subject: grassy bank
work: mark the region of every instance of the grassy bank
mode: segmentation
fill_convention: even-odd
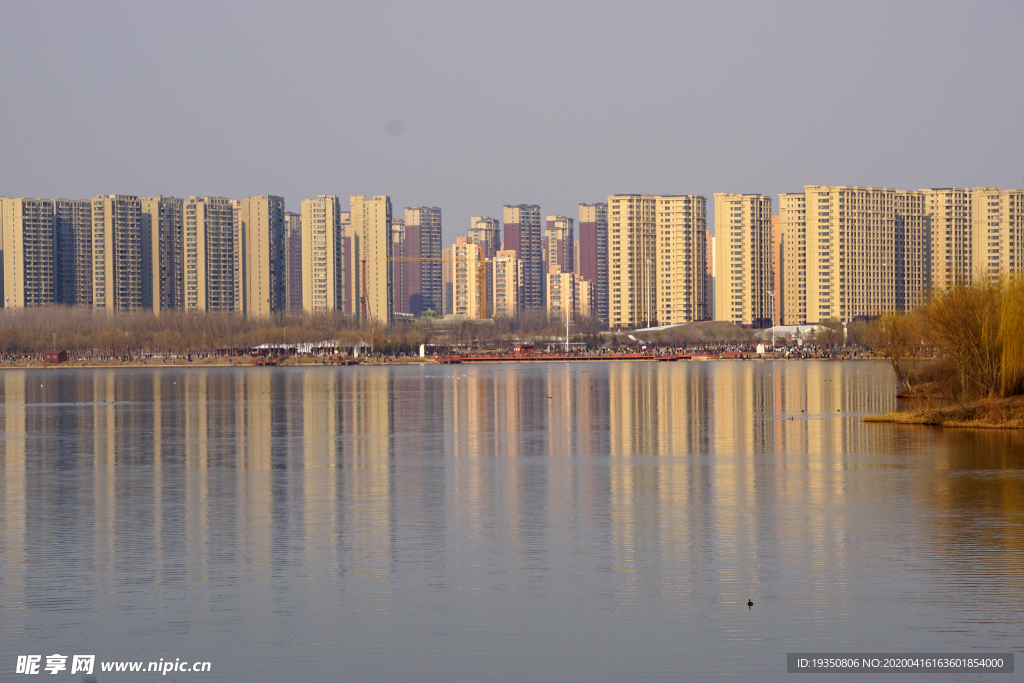
[[[865,418],[865,422],[926,425],[948,427],[1013,429],[1024,429],[1024,395],[1005,398],[989,398],[967,403],[948,403],[924,405],[904,411],[895,412],[880,416],[870,416]]]

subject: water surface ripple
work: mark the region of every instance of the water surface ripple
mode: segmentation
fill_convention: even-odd
[[[785,652],[982,652],[1024,650],[1024,438],[1018,433],[864,424],[861,417],[895,408],[892,372],[881,362],[715,362],[251,368],[0,371],[0,680],[14,680],[18,654],[96,654],[98,660],[210,660],[212,673],[160,675],[164,681],[577,681],[786,680]],[[988,680],[982,676],[875,676],[871,681]],[[99,683],[150,677],[96,673]]]

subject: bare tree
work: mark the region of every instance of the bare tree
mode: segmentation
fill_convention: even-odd
[[[917,369],[924,350],[923,341],[923,323],[920,315],[896,312],[883,315],[874,321],[873,332],[874,346],[886,354],[901,386],[906,390],[912,389],[916,382]]]

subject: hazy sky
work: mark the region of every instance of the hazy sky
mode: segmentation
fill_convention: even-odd
[[[1024,165],[1024,1],[835,2],[435,2],[27,2],[0,0],[0,104],[0,196],[87,197],[102,193],[229,196],[282,194],[290,211],[315,194],[390,194],[396,210],[421,204],[443,208],[446,240],[465,232],[471,215],[500,216],[503,203],[537,203],[544,214],[577,215],[577,205],[625,192],[705,194],[723,191],[777,195],[810,184],[874,185],[907,189],[949,186],[1021,187]]]

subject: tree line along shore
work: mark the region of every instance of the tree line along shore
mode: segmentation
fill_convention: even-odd
[[[865,421],[957,427],[1001,428],[1024,428],[1024,275],[991,281],[978,281],[935,292],[929,305],[906,314],[895,313],[881,316],[873,325],[877,348],[888,357],[901,387],[900,397],[906,399],[904,409],[884,416],[870,417]]]
[[[516,317],[481,321],[447,321],[426,317],[389,326],[360,323],[341,313],[317,315],[279,313],[267,318],[245,318],[228,313],[141,312],[105,313],[86,308],[54,306],[0,311],[0,354],[6,360],[41,359],[48,350],[65,350],[71,359],[101,361],[147,357],[176,358],[222,356],[264,347],[280,348],[300,346],[337,349],[343,353],[360,344],[380,356],[402,356],[416,354],[422,344],[463,348],[499,349],[522,340],[542,344],[564,343],[566,331],[564,322],[540,314],[524,313]],[[705,321],[674,328],[636,333],[652,344],[668,346],[755,344],[755,330],[720,321]],[[572,324],[569,341],[592,348],[636,344],[628,333],[603,333],[595,321],[585,319]],[[809,344],[828,349],[843,340],[842,326],[825,327]],[[866,339],[867,325],[855,322],[847,333],[852,346],[862,345]]]

